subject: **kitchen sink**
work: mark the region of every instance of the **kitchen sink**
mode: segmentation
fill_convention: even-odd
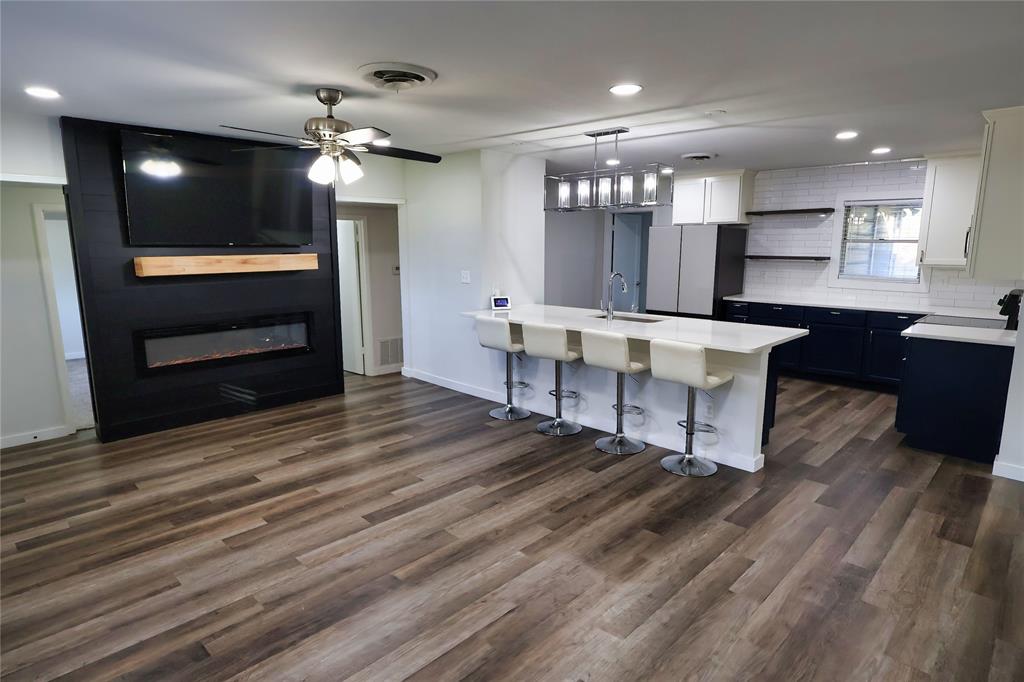
[[[654,319],[634,315],[624,314],[614,314],[613,321],[618,320],[631,322],[650,323],[655,323],[665,321],[661,319]],[[594,318],[607,318],[606,314],[601,314],[599,315],[593,315]]]

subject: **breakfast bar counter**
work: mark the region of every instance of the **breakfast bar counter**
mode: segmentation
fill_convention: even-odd
[[[775,384],[769,365],[771,349],[809,333],[803,329],[754,325],[712,320],[617,312],[610,322],[602,310],[532,304],[496,311],[488,310],[468,311],[462,315],[473,318],[481,316],[507,318],[511,324],[538,323],[559,325],[573,332],[588,329],[618,332],[633,340],[646,341],[661,339],[691,343],[705,347],[708,364],[724,368],[734,375],[733,381],[698,396],[697,419],[717,425],[718,434],[700,434],[696,444],[697,454],[720,463],[753,472],[763,467],[762,445],[772,422]],[[682,448],[682,429],[675,423],[685,416],[686,389],[678,384],[657,380],[645,371],[627,386],[627,401],[645,408],[643,415],[627,417],[626,433],[645,442],[677,451]],[[614,430],[615,375],[603,369],[587,366],[585,359],[566,366],[565,387],[579,392],[580,399],[563,403],[563,416],[595,429],[609,432]],[[516,403],[534,412],[549,415],[554,407],[547,391],[553,387],[551,361],[525,356],[516,368],[517,378],[530,384],[530,388],[517,393]],[[494,363],[503,362],[499,355],[481,347],[481,353],[492,353]]]

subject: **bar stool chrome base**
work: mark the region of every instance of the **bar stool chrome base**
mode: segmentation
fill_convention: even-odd
[[[531,417],[531,411],[512,405],[506,405],[491,410],[488,415],[496,420],[515,421],[525,419]]]
[[[575,435],[581,432],[583,427],[579,424],[571,421],[559,418],[545,421],[538,424],[537,431],[543,434],[551,436],[568,436]]]
[[[603,437],[596,440],[595,447],[599,450],[606,453],[616,455],[630,455],[639,453],[645,450],[646,446],[644,442],[627,437],[623,434],[617,434],[613,436]]]
[[[691,455],[669,455],[661,459],[661,465],[663,469],[675,475],[689,477],[707,477],[713,475],[719,470],[715,463],[708,459]]]

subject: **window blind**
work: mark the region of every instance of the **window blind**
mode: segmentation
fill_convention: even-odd
[[[917,257],[920,234],[920,218],[922,202],[919,198],[902,200],[868,201],[851,201],[845,203],[839,270],[839,277],[850,279],[867,279],[905,283],[916,283],[920,281],[920,268]]]

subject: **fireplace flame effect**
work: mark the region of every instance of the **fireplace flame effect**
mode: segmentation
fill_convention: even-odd
[[[305,343],[284,342],[276,345],[270,346],[249,347],[225,351],[213,352],[197,356],[190,356],[158,361],[147,362],[148,368],[155,368],[180,365],[229,358],[265,353],[286,350],[307,348]]]

